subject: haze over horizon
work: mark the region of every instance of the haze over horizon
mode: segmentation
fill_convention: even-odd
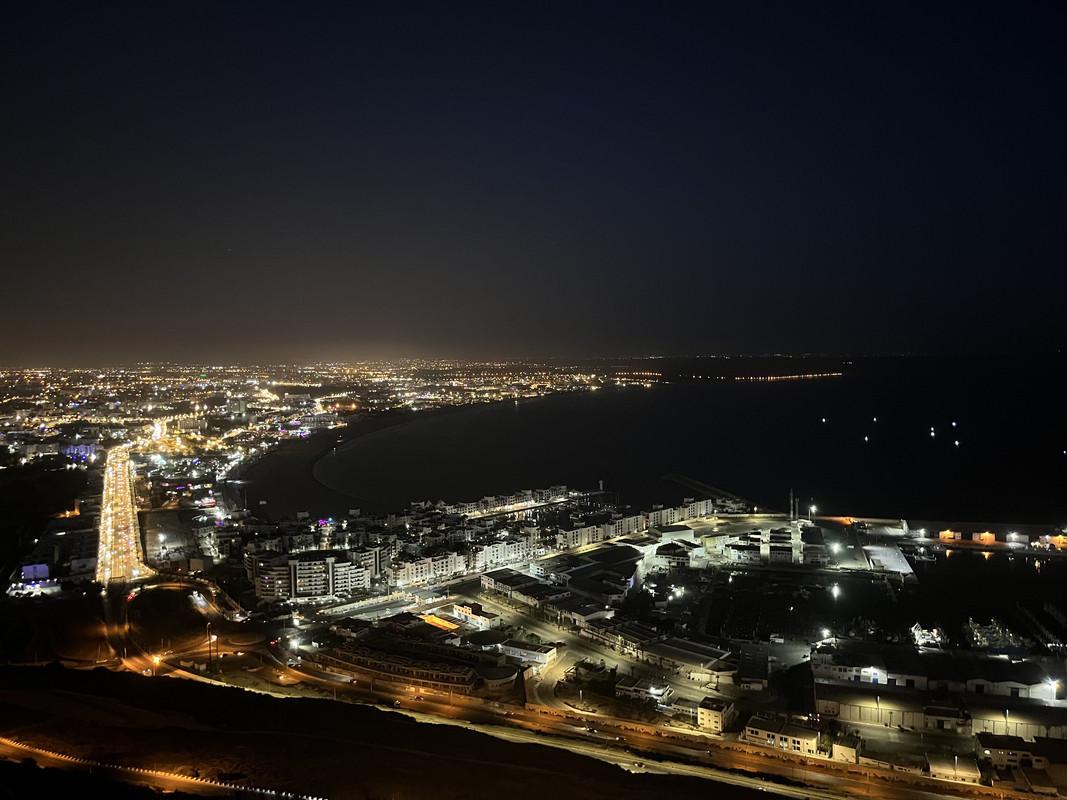
[[[0,323],[0,365],[78,366],[142,361],[280,363],[398,357],[538,359],[661,354],[973,352],[1062,348],[1061,275],[1066,253],[1065,24],[1062,5],[976,3],[965,8],[670,4],[321,3],[307,6],[236,3],[180,6],[9,4],[0,16],[5,165],[0,186],[4,311]]]

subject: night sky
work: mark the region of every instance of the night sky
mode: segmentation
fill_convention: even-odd
[[[914,352],[1061,347],[1067,245],[1067,16],[1062,3],[220,2],[201,3],[9,2],[0,11],[0,97],[2,108],[0,365],[95,365],[147,359],[261,362],[411,356],[480,358],[786,352]]]

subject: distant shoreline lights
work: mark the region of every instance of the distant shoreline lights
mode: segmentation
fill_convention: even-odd
[[[831,373],[813,373],[770,376],[735,376],[734,381],[759,382],[764,382],[790,380],[800,380],[824,378],[841,377],[845,373],[839,372],[833,372]]]

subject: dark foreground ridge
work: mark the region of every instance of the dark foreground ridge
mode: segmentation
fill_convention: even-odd
[[[543,745],[512,743],[459,727],[418,723],[406,716],[374,708],[312,699],[282,699],[252,692],[184,680],[145,677],[103,670],[73,671],[54,665],[44,668],[0,667],[0,737],[88,760],[239,783],[337,800],[379,798],[461,798],[506,796],[512,800],[543,798],[547,792],[556,798],[612,797],[637,800],[672,797],[748,798],[758,796],[752,790],[693,778],[628,772],[597,760]],[[23,766],[17,775],[20,787],[33,784]],[[41,771],[41,781],[55,780]]]

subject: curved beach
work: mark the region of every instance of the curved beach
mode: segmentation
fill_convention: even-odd
[[[418,420],[461,410],[466,407],[449,407],[418,412],[385,413],[360,419],[343,427],[314,433],[305,438],[285,443],[241,471],[238,479],[249,509],[256,515],[274,519],[294,516],[298,512],[306,511],[318,516],[342,516],[355,507],[368,512],[380,512],[394,510],[393,506],[330,486],[317,479],[315,469],[320,459],[351,444],[359,438],[387,428],[409,424]]]
[[[603,486],[620,503],[639,506],[680,501],[688,492],[661,478],[675,472],[748,498],[762,507],[785,508],[791,491],[826,514],[924,519],[995,520],[1042,523],[1062,519],[1060,492],[1067,458],[1058,443],[1056,398],[1050,393],[1020,393],[1017,388],[1026,368],[994,375],[933,370],[906,376],[907,405],[897,401],[903,380],[892,372],[826,381],[761,383],[705,382],[550,395],[542,398],[376,416],[281,447],[247,469],[247,498],[252,512],[274,518],[305,510],[319,517],[340,515],[355,507],[371,513],[404,508],[414,500],[474,501],[486,495],[561,484],[583,489]],[[990,466],[1012,464],[993,479]]]
[[[466,406],[461,414],[421,418],[409,424],[378,429],[322,457],[314,466],[314,476],[325,486],[344,493],[357,485],[368,499],[390,507],[406,506],[413,500],[473,501],[489,495],[562,484],[577,488],[595,488],[602,479],[608,492],[622,491],[626,502],[644,502],[647,497],[662,501],[666,493],[682,495],[677,485],[661,485],[660,476],[674,467],[646,439],[656,436],[657,414],[651,393],[642,389],[622,389],[609,391],[565,393],[527,400]]]

